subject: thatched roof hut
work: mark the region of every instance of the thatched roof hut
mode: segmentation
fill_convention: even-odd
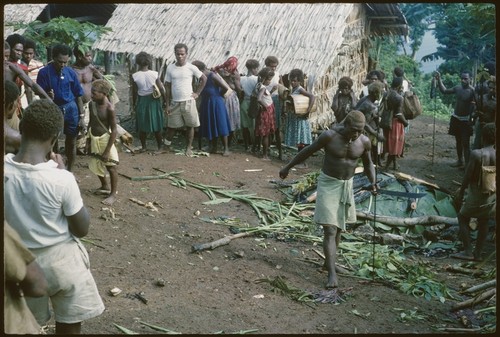
[[[29,23],[36,20],[37,18],[47,5],[48,4],[8,4],[4,6],[4,40],[8,36],[14,33],[14,28],[10,25],[5,25],[7,23]],[[24,31],[17,31],[17,33],[22,34]]]
[[[280,61],[278,71],[284,75],[294,68],[301,68],[308,77],[307,89],[316,95],[318,111],[309,118],[314,129],[322,129],[333,121],[330,103],[338,78],[349,75],[355,81],[356,91],[360,88],[368,67],[368,57],[369,35],[406,35],[408,30],[405,19],[397,4],[309,3],[281,3],[221,4],[199,3],[195,4],[119,4],[106,26],[112,28],[113,32],[104,36],[94,44],[94,48],[105,51],[134,55],[142,51],[150,53],[163,64],[175,61],[173,46],[181,41],[189,47],[189,60],[202,60],[209,67],[222,63],[230,56],[237,56],[240,62],[238,71],[245,73],[245,61],[252,57],[262,62],[268,55],[275,55]]]

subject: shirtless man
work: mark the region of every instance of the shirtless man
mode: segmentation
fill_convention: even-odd
[[[384,84],[380,81],[375,81],[368,85],[368,95],[360,99],[357,103],[354,109],[362,112],[365,116],[366,121],[364,130],[371,142],[372,146],[372,158],[377,165],[381,167],[380,157],[381,149],[383,146],[384,138],[382,129],[379,126],[378,120],[380,116],[378,114],[378,103],[384,95]]]
[[[21,141],[21,136],[18,130],[16,130],[9,126],[7,121],[12,118],[18,108],[20,92],[19,89],[15,83],[9,80],[5,80],[4,83],[4,153],[17,153],[20,147]]]
[[[77,45],[73,50],[73,53],[76,59],[75,63],[71,67],[76,73],[79,81],[84,93],[82,98],[84,113],[84,125],[88,125],[89,119],[89,103],[91,99],[91,95],[92,81],[99,79],[103,79],[103,75],[91,64],[93,56],[92,51],[88,50],[84,54]],[[85,147],[86,130],[81,130],[77,138],[77,150],[82,151]]]
[[[35,82],[34,83],[22,68],[21,68],[17,62],[12,61],[11,54],[11,48],[8,42],[4,40],[4,81],[7,80],[17,83],[16,84],[20,89],[23,84],[29,87],[37,94],[42,98],[47,99],[52,99],[43,88]],[[21,106],[19,97],[19,102],[18,109],[15,114],[13,114],[11,118],[7,120],[9,126],[16,130],[20,129],[19,128],[19,119],[17,114],[21,112],[19,110]],[[22,52],[22,44],[17,43],[15,45],[17,49],[21,51],[20,56]],[[16,55],[19,53],[16,51]]]
[[[453,113],[450,120],[449,134],[454,136],[456,141],[457,162],[450,165],[454,167],[464,168],[464,159],[467,166],[470,154],[470,138],[473,133],[472,124],[473,126],[473,116],[475,113],[476,104],[475,89],[472,87],[470,73],[464,70],[461,74],[461,84],[448,89],[443,85],[440,74],[437,70],[434,75],[438,83],[438,88],[442,94],[454,94],[456,97],[456,101]]]
[[[365,122],[363,112],[352,110],[340,124],[335,124],[332,129],[324,131],[313,143],[302,150],[284,167],[280,170],[279,174],[282,179],[287,178],[290,168],[304,161],[314,153],[324,148],[325,154],[322,170],[318,179],[317,195],[314,221],[322,226],[324,231],[323,247],[325,258],[325,266],[328,272],[328,280],[326,284],[326,289],[339,287],[335,268],[337,249],[340,242],[341,234],[346,228],[346,222],[351,223],[356,222],[356,212],[353,193],[353,178],[358,161],[361,157],[364,168],[364,172],[368,177],[372,185],[372,193],[376,194],[376,179],[374,166],[370,156],[371,145],[370,140],[363,133]]]
[[[461,187],[459,191],[458,199],[462,200],[467,189],[467,194],[463,204],[458,215],[459,229],[459,237],[463,245],[463,251],[456,254],[450,256],[460,259],[481,261],[481,255],[488,232],[488,220],[495,217],[496,207],[496,192],[484,193],[481,189],[480,184],[481,170],[482,166],[496,166],[496,157],[495,140],[496,128],[494,123],[489,123],[484,126],[482,136],[483,148],[471,151],[469,162],[467,166]],[[478,226],[478,233],[475,249],[473,252],[471,243],[469,222],[472,217],[477,218]]]

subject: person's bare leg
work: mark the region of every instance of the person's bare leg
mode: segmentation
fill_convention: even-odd
[[[162,152],[160,151],[164,150],[163,143],[163,139],[161,131],[157,131],[159,132],[154,132],[154,134],[157,144],[158,152]]]
[[[186,132],[187,140],[186,156],[191,156],[192,154],[192,144],[194,137],[194,127],[190,127]]]
[[[106,179],[105,176],[98,176],[99,179],[101,184],[101,187],[96,190],[98,191],[109,191],[109,187]]]
[[[118,176],[116,166],[107,166],[108,171],[110,176],[110,181],[111,189],[110,193],[108,197],[102,201],[102,203],[107,205],[111,205],[116,201]]]
[[[336,226],[330,225],[323,225],[324,236],[323,243],[323,249],[325,257],[325,263],[328,274],[327,282],[325,286],[327,289],[336,288],[338,287],[338,281],[335,267],[337,251],[337,246],[340,241],[340,231]]]
[[[275,132],[275,140],[278,151],[278,157],[281,161],[282,160],[282,156],[283,154],[282,149],[281,136],[279,128],[277,128]]]
[[[223,156],[228,156],[232,153],[229,151],[228,138],[227,136],[224,136],[222,137],[224,149]]]
[[[76,157],[76,137],[72,136],[66,135],[65,140],[65,152],[67,159],[67,170],[71,172],[73,164]]]
[[[145,152],[147,150],[146,139],[146,133],[144,132],[139,132],[139,137],[141,144],[141,152]]]
[[[470,233],[469,222],[470,224],[470,217],[465,217],[460,214],[457,215],[459,226],[459,231],[458,236],[462,243],[463,247],[463,251],[450,255],[451,257],[461,259],[469,260],[473,260],[472,248],[471,244]]]
[[[270,135],[265,135],[267,136],[262,136],[262,144],[263,154],[262,159],[268,161],[271,159],[268,156],[269,143],[269,139]]]
[[[477,219],[478,225],[478,233],[476,241],[476,244],[473,255],[475,260],[482,260],[481,255],[482,252],[487,238],[488,232],[488,218],[479,218]]]
[[[64,323],[56,322],[56,325],[55,334],[61,335],[80,334],[81,334],[81,322],[75,323]]]

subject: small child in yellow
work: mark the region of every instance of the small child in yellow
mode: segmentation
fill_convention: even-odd
[[[90,112],[90,118],[88,128],[88,133],[90,140],[90,151],[87,151],[92,157],[89,164],[89,168],[93,173],[97,175],[101,183],[101,187],[96,192],[109,195],[101,203],[111,206],[116,200],[118,175],[116,166],[119,162],[118,153],[114,144],[117,136],[117,131],[116,116],[113,104],[109,101],[108,96],[111,94],[112,88],[109,82],[105,80],[96,80],[92,82],[91,99],[89,106]],[[110,190],[106,177],[106,168],[109,173],[110,179]]]

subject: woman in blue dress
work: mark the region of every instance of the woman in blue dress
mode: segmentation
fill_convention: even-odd
[[[292,86],[291,95],[304,95],[309,97],[309,103],[306,114],[301,116],[296,115],[294,112],[287,112],[285,139],[285,145],[292,147],[297,146],[298,151],[300,151],[306,146],[312,143],[312,136],[311,129],[308,118],[314,103],[314,95],[306,91],[301,85],[304,79],[303,71],[299,69],[292,69],[288,75],[291,86]],[[303,167],[307,167],[304,161],[301,166]],[[296,167],[301,168],[297,164]]]
[[[230,124],[223,93],[224,91],[226,95],[232,94],[232,90],[226,82],[216,73],[207,69],[206,65],[200,61],[194,61],[191,63],[200,69],[207,77],[206,85],[201,93],[200,112],[200,128],[201,136],[209,140],[211,144],[210,153],[217,153],[217,142],[220,137],[223,143],[224,148],[223,155],[227,157],[230,153],[228,145],[228,136],[230,132]]]

